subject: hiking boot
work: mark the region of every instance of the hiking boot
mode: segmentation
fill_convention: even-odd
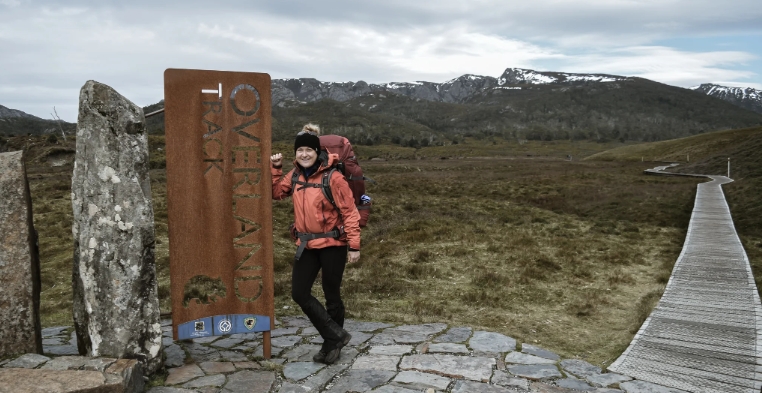
[[[349,333],[342,329],[343,333],[341,337],[341,341],[337,344],[336,348],[329,351],[326,354],[323,362],[326,364],[333,364],[339,359],[340,355],[341,349],[348,344],[351,339],[351,335]]]
[[[326,361],[327,352],[326,352],[322,349],[312,357],[313,361],[313,362],[320,363],[325,363]]]

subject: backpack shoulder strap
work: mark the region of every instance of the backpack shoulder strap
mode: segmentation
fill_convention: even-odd
[[[296,170],[296,167],[292,172],[291,182],[292,192],[293,193],[294,191],[299,178],[299,174]]]
[[[330,180],[334,172],[338,170],[335,166],[330,168],[330,170],[324,172],[320,183],[312,183],[299,181],[300,174],[295,170],[294,170],[291,178],[292,192],[294,191],[297,184],[304,186],[300,190],[307,187],[320,187],[324,196],[331,204],[341,217],[341,212],[334,200],[330,184]]]
[[[303,181],[299,180],[300,174],[295,169],[291,178],[292,193],[296,191],[300,191],[304,189],[313,187],[315,188],[322,187],[322,183],[311,183],[307,181]],[[296,188],[297,185],[301,185],[303,187]]]
[[[336,167],[332,167],[329,171],[324,172],[322,179],[321,186],[324,195],[329,201],[338,213],[341,215],[340,209],[337,206],[333,197],[330,185],[330,180],[333,174],[337,169]]]

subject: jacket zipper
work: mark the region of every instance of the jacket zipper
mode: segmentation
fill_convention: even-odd
[[[307,194],[308,186],[303,189],[304,192],[301,205],[302,211],[303,222],[305,230],[308,230],[307,225],[306,208],[305,208],[307,200]],[[322,197],[321,204],[321,214],[323,219],[323,223],[322,228],[325,229],[327,222],[327,218],[325,215],[325,205],[326,200],[322,193],[322,188],[320,194]],[[308,177],[303,173],[299,174],[304,178],[305,183],[309,183]],[[319,168],[313,175],[320,173]],[[322,232],[328,232],[326,229]],[[322,177],[320,180],[322,184]],[[296,192],[296,190],[293,191]]]
[[[307,232],[308,232],[306,216],[306,211],[305,207],[306,201],[307,188],[303,188],[304,193],[302,198],[302,217],[303,221],[302,223],[306,233]],[[305,178],[305,182],[308,182],[306,175],[302,173],[301,175]]]

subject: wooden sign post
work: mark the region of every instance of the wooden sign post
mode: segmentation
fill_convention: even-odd
[[[271,80],[268,74],[258,73],[168,69],[164,73],[167,189],[173,334],[176,339],[182,339],[262,331],[264,336],[264,358],[270,358],[270,330],[274,329],[271,178],[269,167],[269,157],[271,153]]]

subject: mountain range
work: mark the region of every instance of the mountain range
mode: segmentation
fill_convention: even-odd
[[[762,91],[752,88],[729,87],[707,83],[691,88],[692,89],[717,98],[727,101],[736,105],[753,111],[758,113],[762,113]]]
[[[493,89],[519,89],[521,85],[580,84],[595,82],[611,82],[632,80],[637,79],[627,77],[603,74],[579,74],[555,72],[540,72],[527,69],[509,68],[498,78],[468,74],[442,83],[436,83],[423,81],[411,82],[394,82],[382,84],[369,84],[363,81],[355,82],[321,82],[312,78],[288,79],[276,79],[272,81],[273,105],[283,107],[290,104],[311,102],[323,99],[332,99],[338,101],[346,101],[370,93],[387,92],[432,101],[455,103],[463,102],[477,94],[482,94]],[[762,113],[762,91],[752,88],[729,87],[708,83],[690,88],[691,89],[724,100],[743,108]]]
[[[482,95],[496,89],[520,90],[522,86],[537,85],[578,85],[590,83],[598,83],[624,81],[630,78],[603,74],[575,74],[555,72],[538,72],[533,70],[509,68],[499,77],[495,77],[467,74],[442,83],[421,81],[413,82],[394,82],[382,84],[369,84],[363,81],[353,82],[321,82],[312,78],[288,79],[273,79],[272,85],[273,106],[283,107],[326,99],[342,102],[373,93],[390,93],[428,101],[452,103],[464,103],[478,95]]]
[[[466,137],[497,137],[523,139],[575,139],[652,141],[675,138],[714,130],[740,128],[762,125],[762,112],[754,112],[761,105],[759,91],[704,84],[691,90],[663,84],[641,78],[601,74],[581,74],[558,72],[545,72],[509,67],[498,77],[467,74],[442,83],[421,81],[372,84],[364,82],[323,82],[310,78],[272,80],[273,140],[288,140],[305,122],[318,122],[326,132],[342,134],[361,144],[389,142],[415,146],[456,143]],[[11,134],[40,133],[50,129],[50,121],[19,116],[22,112],[0,107],[0,133]],[[154,133],[163,133],[163,114],[148,119],[148,129]],[[146,113],[164,107],[161,101],[145,108]],[[33,122],[46,124],[30,130]]]
[[[464,137],[494,137],[549,140],[560,139],[628,140],[647,141],[670,139],[714,130],[740,128],[762,125],[762,115],[698,91],[671,86],[641,78],[601,74],[580,74],[508,68],[498,77],[466,75],[441,83],[419,81],[372,84],[364,82],[321,82],[313,78],[290,79],[275,79],[272,83],[274,139],[288,139],[301,124],[310,121],[319,123],[330,132],[342,134],[362,143],[376,143],[386,141],[414,146],[457,142]]]

